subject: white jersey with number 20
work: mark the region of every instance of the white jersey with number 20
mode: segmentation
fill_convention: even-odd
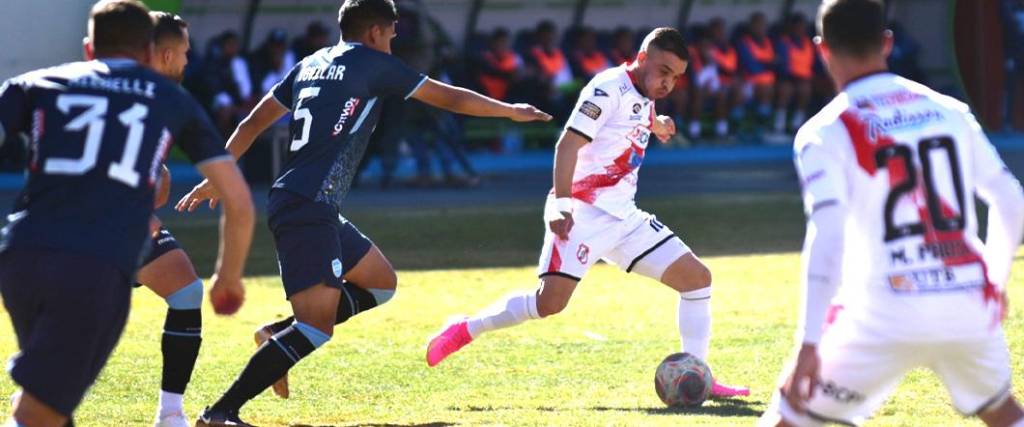
[[[1004,172],[1005,166],[965,104],[912,81],[887,73],[878,73],[855,80],[798,132],[794,149],[807,213],[838,203],[847,206],[841,290],[837,301],[863,334],[905,341],[956,339],[988,336],[999,331],[993,292],[977,230],[974,196],[977,184]]]

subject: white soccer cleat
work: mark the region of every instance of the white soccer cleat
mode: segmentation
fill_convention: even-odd
[[[182,412],[175,412],[158,416],[154,423],[154,427],[191,427],[191,424]]]

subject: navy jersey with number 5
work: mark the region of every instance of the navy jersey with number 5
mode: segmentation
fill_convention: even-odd
[[[109,59],[72,63],[27,73],[6,81],[0,89],[0,142],[14,143],[16,134],[27,133],[30,140],[27,184],[16,202],[8,225],[3,231],[0,249],[29,248],[54,250],[87,255],[112,264],[130,277],[136,272],[148,233],[148,222],[153,209],[154,186],[163,160],[171,144],[176,141],[193,163],[228,158],[221,138],[197,103],[179,86],[131,60]]]
[[[342,200],[347,192],[380,114],[381,98],[391,96],[410,97],[427,78],[407,66],[397,58],[356,43],[343,43],[336,46],[325,48],[303,59],[272,90],[273,97],[292,112],[290,127],[292,139],[289,150],[291,154],[282,172],[273,186],[340,209]]]

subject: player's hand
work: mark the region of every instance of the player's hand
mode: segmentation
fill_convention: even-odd
[[[567,212],[560,212],[563,218],[553,220],[548,222],[550,230],[562,240],[568,240],[570,232],[574,225],[574,221],[571,213]]]
[[[781,391],[783,396],[794,411],[801,414],[805,413],[805,403],[813,397],[820,380],[820,361],[816,345],[804,343],[801,347],[797,355],[792,371],[783,385]]]
[[[175,207],[177,211],[182,212],[186,211],[192,212],[203,202],[208,200],[210,209],[214,209],[219,201],[220,197],[216,190],[208,180],[204,180],[195,187],[187,194],[178,201]]]
[[[230,315],[236,313],[243,304],[245,291],[241,279],[229,279],[215,274],[212,278],[212,285],[209,292],[210,301],[215,313],[222,315]]]
[[[522,103],[512,104],[512,109],[508,119],[518,122],[541,121],[546,122],[551,120],[552,116],[529,104]]]
[[[669,142],[676,132],[676,126],[674,120],[668,116],[660,115],[652,122],[651,130],[659,140],[663,143]]]
[[[170,180],[171,178],[169,170],[165,165],[161,165],[161,174],[157,181],[154,200],[154,209],[158,209],[164,206],[168,202],[170,194]]]
[[[162,226],[162,222],[159,218],[154,215],[151,215],[149,226],[151,236],[155,237],[158,235],[159,231]]]

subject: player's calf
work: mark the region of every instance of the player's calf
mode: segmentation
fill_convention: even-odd
[[[1008,393],[1006,399],[1002,402],[992,406],[991,408],[978,414],[979,418],[989,427],[1024,427],[1024,410],[1016,400]]]
[[[203,296],[203,284],[200,278],[169,295],[165,299],[168,305],[161,342],[163,361],[160,400],[160,409],[156,419],[158,424],[165,418],[174,416],[183,418],[183,395],[190,380],[200,350],[202,324],[201,307]]]

